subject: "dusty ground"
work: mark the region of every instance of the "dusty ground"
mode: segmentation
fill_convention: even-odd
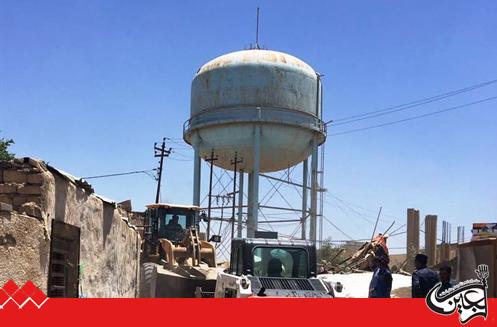
[[[404,287],[393,290],[391,296],[397,298],[411,298],[411,288],[410,286],[408,287]]]
[[[336,293],[336,297],[366,298],[368,297],[369,285],[372,276],[372,272],[365,272],[363,273],[337,274],[330,274],[320,275],[320,278],[333,282],[340,282],[343,286],[343,291],[340,293]],[[410,297],[411,287],[411,277],[399,274],[392,274],[393,279],[391,296],[396,298],[405,297]]]

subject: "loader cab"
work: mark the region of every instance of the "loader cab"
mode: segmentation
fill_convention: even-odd
[[[145,242],[144,251],[146,255],[153,255],[157,253],[157,248],[160,239],[167,239],[176,244],[184,238],[184,234],[187,229],[191,227],[199,228],[199,222],[198,218],[200,213],[200,208],[196,206],[180,205],[160,203],[147,205],[145,213],[145,224],[144,236]]]
[[[147,206],[146,215],[147,225],[151,227],[151,239],[156,240],[162,238],[176,242],[181,240],[183,236],[180,231],[183,231],[193,226],[198,227],[199,222],[196,218],[198,211],[199,213],[200,208],[196,206],[192,206],[168,204],[152,204]]]
[[[217,274],[217,267],[215,246],[207,241],[204,234],[199,231],[200,218],[205,220],[205,216],[199,207],[159,203],[148,205],[145,212],[143,249],[141,253],[140,292],[140,297],[162,297],[166,298],[189,297],[196,297],[198,288],[200,294],[212,294],[215,289]]]
[[[311,242],[296,240],[256,239],[234,239],[232,243],[230,265],[229,270],[231,274],[239,276],[244,275],[250,275],[260,277],[303,278],[316,277],[316,250],[314,244]]]

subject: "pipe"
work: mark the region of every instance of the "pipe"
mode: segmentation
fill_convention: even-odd
[[[310,220],[310,239],[312,242],[316,242],[317,233],[317,186],[318,152],[318,147],[316,138],[313,138],[312,143],[311,168],[311,194],[310,201],[311,199]]]

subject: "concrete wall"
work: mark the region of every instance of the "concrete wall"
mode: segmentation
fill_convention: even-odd
[[[6,208],[6,206],[2,206],[3,210],[0,211],[0,287],[7,281],[12,278],[20,287],[28,280],[32,281],[46,293],[50,243],[49,234],[42,222],[36,218],[27,215],[23,215]]]
[[[428,257],[428,266],[433,266],[438,262],[437,259],[437,215],[426,215],[425,218],[425,253]]]
[[[113,202],[95,195],[90,185],[43,163],[29,158],[0,163],[0,202],[12,205],[12,212],[5,205],[0,214],[0,286],[10,278],[22,285],[27,279],[31,280],[43,290],[47,291],[47,280],[52,218],[80,228],[80,296],[91,297],[134,297],[138,295],[140,238],[135,227],[128,222],[127,212],[116,206]]]
[[[437,257],[437,264],[442,264],[447,262],[451,260],[455,257],[457,256],[457,252],[458,244],[456,243],[442,243],[437,245],[436,249]]]
[[[407,211],[407,235],[406,239],[407,245],[407,260],[405,270],[409,272],[414,271],[414,257],[419,251],[419,210],[414,209],[410,207]]]
[[[462,281],[476,278],[475,270],[478,265],[482,264],[486,264],[489,269],[488,288],[487,292],[488,296],[493,298],[497,297],[497,260],[495,259],[497,256],[497,239],[493,238],[483,239],[469,242],[457,245],[457,272],[455,276],[458,281]]]

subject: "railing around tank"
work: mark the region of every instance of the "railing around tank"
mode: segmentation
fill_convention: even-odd
[[[232,107],[228,108],[222,108],[209,110],[201,112],[192,117],[184,123],[183,128],[184,135],[192,130],[212,125],[216,125],[236,123],[242,123],[246,122],[251,123],[257,122],[262,123],[276,123],[312,129],[326,135],[326,126],[324,122],[315,116],[309,113],[290,109],[269,107],[241,107],[235,108]]]

